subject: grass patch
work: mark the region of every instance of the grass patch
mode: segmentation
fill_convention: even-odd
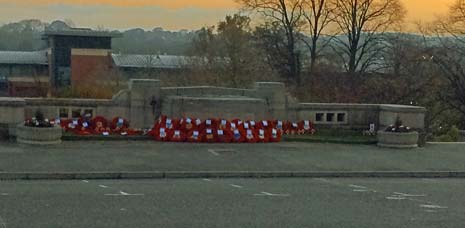
[[[283,141],[296,142],[317,142],[332,143],[355,144],[376,144],[377,140],[376,136],[363,135],[362,131],[339,129],[322,129],[317,131],[317,133],[313,135],[301,135],[285,136]]]

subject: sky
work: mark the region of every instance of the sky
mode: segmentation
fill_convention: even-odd
[[[213,25],[226,16],[234,13],[238,11],[240,7],[232,0],[0,0],[0,24],[33,18],[49,22],[56,20],[70,19],[80,27],[89,27],[94,28],[102,26],[106,28],[117,29],[138,28],[152,29],[156,27],[162,27],[169,30],[193,29],[197,29],[203,26]],[[401,0],[408,10],[407,21],[409,23],[420,21],[428,21],[432,19],[437,15],[443,14],[447,12],[448,8],[455,0]]]

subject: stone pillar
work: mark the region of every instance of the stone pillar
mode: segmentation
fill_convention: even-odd
[[[286,88],[284,83],[274,82],[255,82],[256,97],[259,98],[264,99],[268,108],[267,112],[265,117],[271,119],[287,119],[287,115],[286,108],[287,104],[286,97],[287,99]]]
[[[26,103],[24,99],[18,98],[0,98],[0,137],[7,137],[16,136],[16,126],[25,120],[25,107]]]
[[[130,118],[131,126],[135,128],[149,128],[153,127],[154,120],[160,112],[159,108],[161,100],[160,99],[160,81],[151,79],[131,79],[129,84],[130,96]]]

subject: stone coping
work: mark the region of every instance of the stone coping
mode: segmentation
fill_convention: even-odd
[[[112,100],[108,99],[75,99],[55,98],[26,98],[25,100],[27,105],[32,106],[83,106],[88,107],[107,106],[111,106],[116,105]]]
[[[340,109],[359,110],[373,110],[388,111],[404,113],[423,113],[427,111],[424,107],[416,106],[401,105],[387,104],[367,104],[347,103],[349,104],[343,103],[299,103],[298,110],[314,109],[321,110],[336,110]]]
[[[253,93],[256,90],[246,89],[228,88],[224,87],[204,86],[197,86],[195,87],[165,87],[161,88],[161,91],[162,95],[167,96],[174,95],[185,96],[189,96],[189,93],[194,93],[195,95],[193,96],[206,95],[210,95],[214,94],[214,95],[218,94],[223,91],[225,94],[232,93],[236,95],[243,96]]]
[[[0,97],[0,106],[20,107],[22,107],[26,105],[26,103],[25,99],[21,98],[7,97]]]
[[[339,110],[343,109],[360,110],[378,110],[380,105],[376,104],[358,104],[332,103],[299,103],[297,109],[300,110],[304,110],[313,109],[317,111],[318,110]]]
[[[242,96],[218,96],[204,97],[184,96],[169,96],[168,99],[172,99],[189,100],[210,101],[208,100],[215,101],[248,101],[263,102],[263,99],[253,98]]]
[[[251,89],[233,88],[226,87],[208,86],[187,86],[183,87],[163,87],[160,89],[165,90],[177,90],[196,89],[219,89],[228,90],[245,91],[250,91]]]
[[[418,113],[422,113],[426,112],[426,108],[418,106],[399,105],[389,104],[381,104],[380,107],[381,111],[387,111],[398,112]]]

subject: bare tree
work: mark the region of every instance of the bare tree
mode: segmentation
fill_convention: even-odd
[[[310,73],[312,73],[314,69],[315,65],[321,49],[325,47],[330,41],[329,39],[321,45],[321,48],[319,48],[319,40],[324,31],[333,20],[333,10],[334,4],[330,4],[332,0],[304,0],[302,5],[303,7],[304,17],[307,23],[310,39],[310,43],[304,38],[304,42],[310,51]]]
[[[289,83],[290,82],[294,82],[298,84],[300,83],[301,64],[300,55],[298,48],[299,34],[302,23],[303,12],[302,5],[302,0],[235,0],[242,4],[246,9],[258,12],[273,24],[276,25],[283,29],[285,42],[285,53],[280,54],[286,58],[287,75],[285,75]]]
[[[465,0],[456,0],[454,4],[451,7],[448,16],[437,20],[432,30],[438,41],[439,41],[431,55],[434,55],[434,62],[439,68],[442,74],[445,83],[444,87],[441,91],[440,96],[441,100],[451,108],[459,112],[463,116],[465,116],[465,39],[463,35],[465,34]],[[461,124],[465,126],[465,121]]]
[[[380,38],[387,30],[403,20],[405,13],[405,9],[399,0],[334,0],[334,7],[335,21],[340,31],[343,38],[337,36],[336,39],[338,44],[337,48],[341,50],[341,55],[346,71],[351,75],[356,75],[357,72],[362,73],[368,69],[377,55],[382,50]]]

